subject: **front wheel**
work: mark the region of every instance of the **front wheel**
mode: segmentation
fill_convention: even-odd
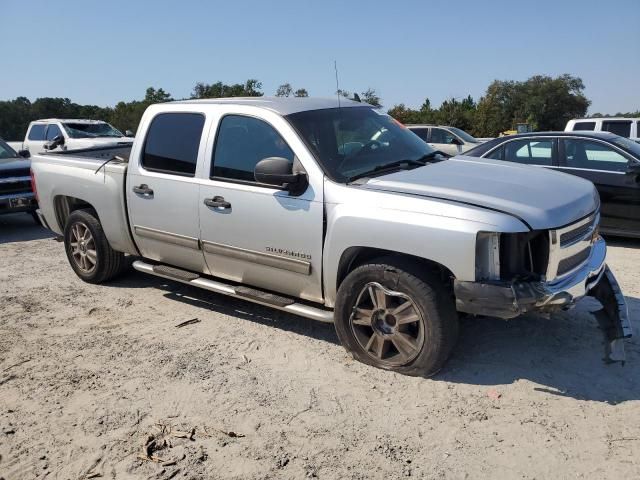
[[[343,281],[338,291],[335,313],[335,324],[338,337],[345,348],[358,360],[373,366],[409,375],[432,376],[440,370],[448,358],[457,340],[458,332],[458,319],[453,298],[437,275],[419,270],[412,265],[392,258],[383,258],[356,268]]]
[[[64,238],[65,248],[68,260],[75,273],[83,280],[89,283],[99,283],[110,280],[122,271],[124,263],[124,254],[112,249],[105,235],[101,225],[95,214],[92,210],[76,210],[69,215],[64,230]]]

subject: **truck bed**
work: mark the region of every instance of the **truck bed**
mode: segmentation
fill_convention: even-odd
[[[50,229],[63,236],[66,218],[72,209],[92,207],[97,213],[107,238],[115,250],[133,254],[137,253],[128,226],[128,219],[125,190],[128,161],[131,150],[130,146],[113,145],[113,146],[51,152],[35,154],[31,158],[31,166],[35,179],[39,202],[39,209]]]

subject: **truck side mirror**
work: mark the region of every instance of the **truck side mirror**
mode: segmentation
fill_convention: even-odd
[[[52,140],[52,141],[47,144],[43,145],[46,150],[52,150],[56,148],[61,145],[64,145],[65,141],[63,136],[61,135],[56,135]]]
[[[17,152],[20,157],[25,158],[30,158],[30,151],[25,149],[21,150],[20,150]]]
[[[302,172],[296,173],[293,172],[293,165],[288,159],[281,157],[268,157],[258,162],[255,167],[254,172],[255,180],[260,183],[274,186],[283,190],[287,190],[291,195],[298,195],[304,192],[308,184],[307,174]]]
[[[456,137],[452,137],[451,144],[454,145],[460,146],[463,145],[463,142],[457,138]]]
[[[134,137],[134,133],[130,130],[126,130],[125,132],[125,136],[128,137]]]

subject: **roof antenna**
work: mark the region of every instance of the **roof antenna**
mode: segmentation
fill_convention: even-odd
[[[341,108],[341,101],[340,96],[341,98],[341,92],[339,86],[338,71],[337,66],[337,62],[338,61],[334,60],[334,64],[336,83],[336,93],[338,97],[338,108]]]

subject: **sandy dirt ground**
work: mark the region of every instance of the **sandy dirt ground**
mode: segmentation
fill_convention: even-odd
[[[640,343],[637,337],[627,344],[627,365],[604,365],[602,335],[584,305],[547,319],[531,315],[508,322],[491,319],[466,319],[462,322],[461,339],[448,366],[433,379],[407,377],[357,364],[338,344],[333,327],[134,272],[104,286],[82,283],[68,266],[63,247],[26,215],[0,217],[0,476],[6,480],[38,478],[65,479],[103,478],[330,479],[425,478],[429,479],[490,478],[549,478],[640,479]],[[612,240],[608,258],[626,294],[633,320],[640,318],[640,242]],[[196,318],[201,321],[179,328],[175,325]]]

